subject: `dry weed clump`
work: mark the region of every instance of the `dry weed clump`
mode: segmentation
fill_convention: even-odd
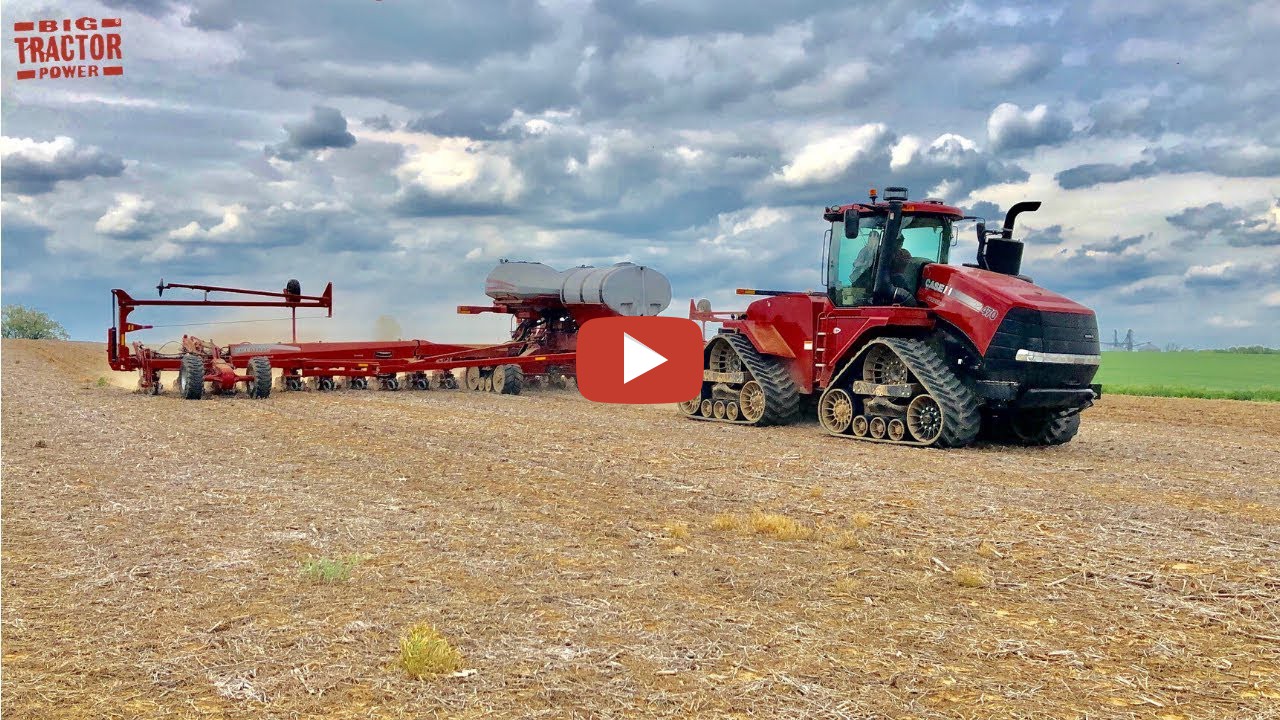
[[[870,514],[863,512],[857,512],[851,517],[851,521],[854,526],[858,528],[868,528],[874,520]]]
[[[851,598],[856,597],[859,593],[861,586],[855,578],[851,577],[844,577],[837,580],[833,585],[831,591],[832,595]]]
[[[976,554],[985,559],[991,559],[1002,558],[1003,556],[991,542],[984,540],[979,543]]]
[[[741,530],[745,525],[743,518],[735,514],[724,513],[713,516],[710,525],[711,529],[724,532]]]
[[[831,536],[828,541],[830,544],[839,549],[850,550],[862,548],[862,540],[854,531],[847,531],[845,532]]]
[[[748,519],[748,524],[754,533],[769,536],[781,540],[805,540],[814,538],[817,534],[815,528],[803,524],[787,516],[776,513],[767,513],[755,510]]]
[[[963,566],[957,568],[953,573],[954,579],[960,586],[970,588],[977,588],[987,586],[990,581],[985,571],[971,566]]]
[[[681,540],[688,539],[691,534],[688,524],[681,522],[672,522],[665,525],[663,529],[672,540]]]
[[[462,666],[462,655],[430,624],[421,623],[411,627],[400,640],[400,664],[409,676],[419,679],[426,676],[458,672]]]

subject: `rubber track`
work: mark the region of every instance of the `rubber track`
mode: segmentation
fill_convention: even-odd
[[[759,383],[764,391],[766,400],[765,414],[755,426],[790,424],[798,416],[800,407],[800,395],[799,390],[784,363],[774,358],[761,355],[746,336],[735,333],[729,333],[718,336],[729,343],[753,378]]]
[[[1046,418],[1042,427],[1035,433],[1028,436],[1020,436],[1015,433],[1014,437],[1020,444],[1035,446],[1048,446],[1064,444],[1074,438],[1080,427],[1080,413],[1075,413],[1054,415]]]
[[[938,404],[943,413],[943,431],[933,444],[938,447],[951,448],[963,447],[973,443],[982,424],[978,400],[971,390],[960,381],[931,347],[922,341],[906,338],[888,337],[875,341],[889,346],[903,361]]]

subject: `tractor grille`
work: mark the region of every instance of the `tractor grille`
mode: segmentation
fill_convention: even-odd
[[[1013,360],[1018,349],[1022,349],[1050,353],[1098,355],[1100,351],[1096,318],[1092,313],[1077,313],[1047,312],[1015,307],[1008,312],[994,335],[987,352],[987,359]]]
[[[1048,353],[1094,355],[1100,354],[1096,316],[1091,313],[1049,312],[1015,307],[1008,312],[995,333],[987,350],[982,373],[986,379],[1016,381],[1025,388],[1087,388],[1098,366],[1019,362],[1014,358],[1019,349]]]

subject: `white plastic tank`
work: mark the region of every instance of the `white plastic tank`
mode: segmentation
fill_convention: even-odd
[[[667,278],[654,269],[626,262],[603,268],[579,267],[561,272],[537,262],[502,262],[491,271],[486,280],[486,294],[498,302],[518,303],[537,300],[556,299],[567,306],[582,305],[602,305],[622,316],[650,316],[659,314],[669,306],[671,299],[671,287]]]

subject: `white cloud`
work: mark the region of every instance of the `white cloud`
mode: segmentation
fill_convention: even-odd
[[[1188,268],[1184,276],[1188,279],[1220,279],[1225,278],[1234,271],[1236,264],[1230,261],[1226,261],[1211,265],[1193,265]]]
[[[129,193],[120,193],[115,196],[116,204],[105,212],[95,223],[94,228],[99,233],[116,236],[128,236],[138,232],[142,227],[144,218],[154,209],[154,204],[138,195]]]
[[[67,136],[58,136],[50,141],[40,141],[24,137],[19,138],[4,136],[0,136],[0,154],[6,163],[11,156],[17,155],[37,162],[50,163],[56,160],[60,154],[68,153],[76,149],[75,140]]]
[[[206,229],[197,222],[193,221],[168,233],[168,238],[185,241],[196,239],[219,240],[242,228],[242,217],[247,211],[246,206],[235,204],[222,209],[223,214],[220,222]],[[234,242],[234,237],[229,239]]]
[[[795,153],[792,159],[775,177],[787,185],[797,186],[834,180],[860,158],[881,145],[886,131],[886,126],[879,123],[863,125],[834,132],[806,144]]]
[[[508,157],[501,153],[496,145],[458,137],[438,137],[427,134],[405,133],[370,133],[386,139],[406,145],[407,157],[394,172],[403,185],[419,188],[432,195],[470,202],[515,202],[525,190],[524,177]]]
[[[1251,327],[1254,323],[1243,318],[1233,316],[1231,317],[1220,315],[1214,315],[1207,320],[1209,324],[1216,327],[1237,329]]]
[[[891,151],[890,168],[896,171],[901,169],[910,163],[913,157],[922,146],[922,142],[920,138],[910,135],[903,135],[893,147]]]

